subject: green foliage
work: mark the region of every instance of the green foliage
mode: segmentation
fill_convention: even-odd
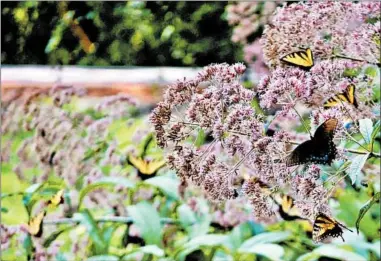
[[[109,65],[136,65],[153,66],[157,65],[178,66],[202,66],[217,62],[226,62],[230,63],[241,60],[241,52],[237,45],[231,42],[231,29],[223,18],[226,2],[141,2],[137,1],[117,2],[44,2],[27,1],[25,2],[4,2],[2,6],[2,19],[4,28],[8,28],[4,35],[1,60],[3,64],[68,64],[104,66]],[[73,25],[76,21],[87,36],[80,36],[74,30]],[[85,37],[89,38],[89,44],[94,43],[94,49],[83,45]]]

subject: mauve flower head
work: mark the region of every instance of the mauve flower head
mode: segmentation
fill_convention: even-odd
[[[380,2],[362,2],[358,3],[348,2],[327,1],[329,2],[318,2],[296,3],[277,9],[269,24],[265,28],[262,40],[265,60],[270,67],[274,67],[281,64],[279,58],[293,51],[297,51],[301,48],[309,47],[313,52],[316,60],[331,58],[334,54],[338,53],[355,58],[361,58],[368,61],[377,62],[380,55],[380,50],[375,42],[369,35],[379,34],[380,30],[376,23],[373,24],[368,21],[379,16]]]

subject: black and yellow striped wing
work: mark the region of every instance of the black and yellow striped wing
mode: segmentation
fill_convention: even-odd
[[[336,95],[330,98],[324,103],[324,107],[325,109],[339,105],[343,102],[352,104],[356,108],[358,108],[358,104],[355,95],[355,85],[351,84],[350,84],[344,92]]]
[[[44,211],[42,211],[34,217],[31,218],[28,223],[27,228],[29,234],[35,237],[41,237],[43,232],[43,219],[45,216],[46,212]]]
[[[157,171],[165,165],[165,160],[154,160],[148,161],[139,157],[137,157],[130,155],[128,159],[131,164],[132,165],[139,171],[139,175],[143,180],[147,178],[151,177],[155,175]]]
[[[64,189],[63,189],[61,190],[60,190],[54,195],[52,197],[48,202],[48,207],[52,207],[54,208],[58,206],[59,205],[64,203],[64,196],[63,198],[64,193]]]
[[[279,213],[281,217],[285,220],[290,221],[292,220],[303,219],[301,216],[300,210],[296,207],[294,203],[294,199],[290,196],[285,194],[277,193],[273,198],[276,203],[279,207]]]
[[[348,229],[348,228],[332,218],[322,213],[318,213],[318,214],[315,219],[313,227],[313,231],[312,235],[313,241],[318,242],[328,237],[341,237],[343,241],[345,241],[343,237],[342,236],[343,232],[342,228],[344,228],[352,232],[354,232],[352,230]]]
[[[311,49],[308,48],[308,49],[295,52],[286,55],[281,58],[280,60],[288,64],[302,68],[307,70],[311,68],[314,64],[313,54],[312,53]]]

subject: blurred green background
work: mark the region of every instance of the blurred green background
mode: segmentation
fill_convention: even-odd
[[[223,62],[232,63],[242,60],[242,53],[241,48],[230,40],[232,31],[227,22],[225,8],[229,2],[143,2],[95,1],[91,2],[39,1],[13,1],[2,3],[2,53],[1,60],[3,64],[50,64],[73,65],[91,65],[102,66],[113,65],[168,66],[203,66],[213,63],[219,63]],[[74,32],[72,24],[77,24],[81,27],[84,34]],[[86,36],[90,42],[86,48]],[[92,42],[94,47],[88,47]],[[85,44],[80,44],[81,39]]]

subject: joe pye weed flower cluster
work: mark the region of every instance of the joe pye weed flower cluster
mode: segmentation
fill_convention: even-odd
[[[167,164],[175,170],[184,185],[191,183],[201,187],[212,201],[221,201],[242,196],[252,205],[255,218],[264,221],[271,221],[276,207],[272,202],[271,193],[279,191],[292,197],[303,218],[313,221],[318,211],[332,216],[329,201],[338,187],[346,185],[345,180],[358,184],[363,180],[376,189],[379,175],[367,175],[371,165],[363,163],[355,174],[351,172],[358,156],[367,155],[368,163],[379,156],[364,136],[364,126],[371,124],[379,117],[379,93],[375,92],[379,86],[380,29],[379,2],[356,3],[344,2],[307,2],[278,7],[264,30],[261,42],[265,62],[270,69],[269,74],[263,77],[255,90],[246,89],[240,83],[240,79],[246,68],[243,64],[214,64],[206,67],[193,79],[182,79],[168,86],[162,101],[150,115],[159,145],[167,150]],[[331,117],[339,121],[334,137],[338,152],[332,165],[305,164],[301,166],[287,167],[284,160],[297,143],[309,139],[319,125]],[[305,48],[311,48],[315,65],[309,70],[303,70],[295,66],[283,64],[280,60],[283,56]],[[350,84],[356,85],[355,94],[358,104],[357,108],[351,104],[342,102],[326,110],[323,105],[330,97],[344,92]],[[266,110],[276,109],[275,115],[259,115],[252,106],[253,98],[258,95],[261,107]],[[213,138],[211,142],[200,147],[195,146],[200,130]],[[297,127],[305,134],[294,132]],[[264,185],[269,188],[270,194],[264,189]],[[269,128],[275,132],[269,135]]]

